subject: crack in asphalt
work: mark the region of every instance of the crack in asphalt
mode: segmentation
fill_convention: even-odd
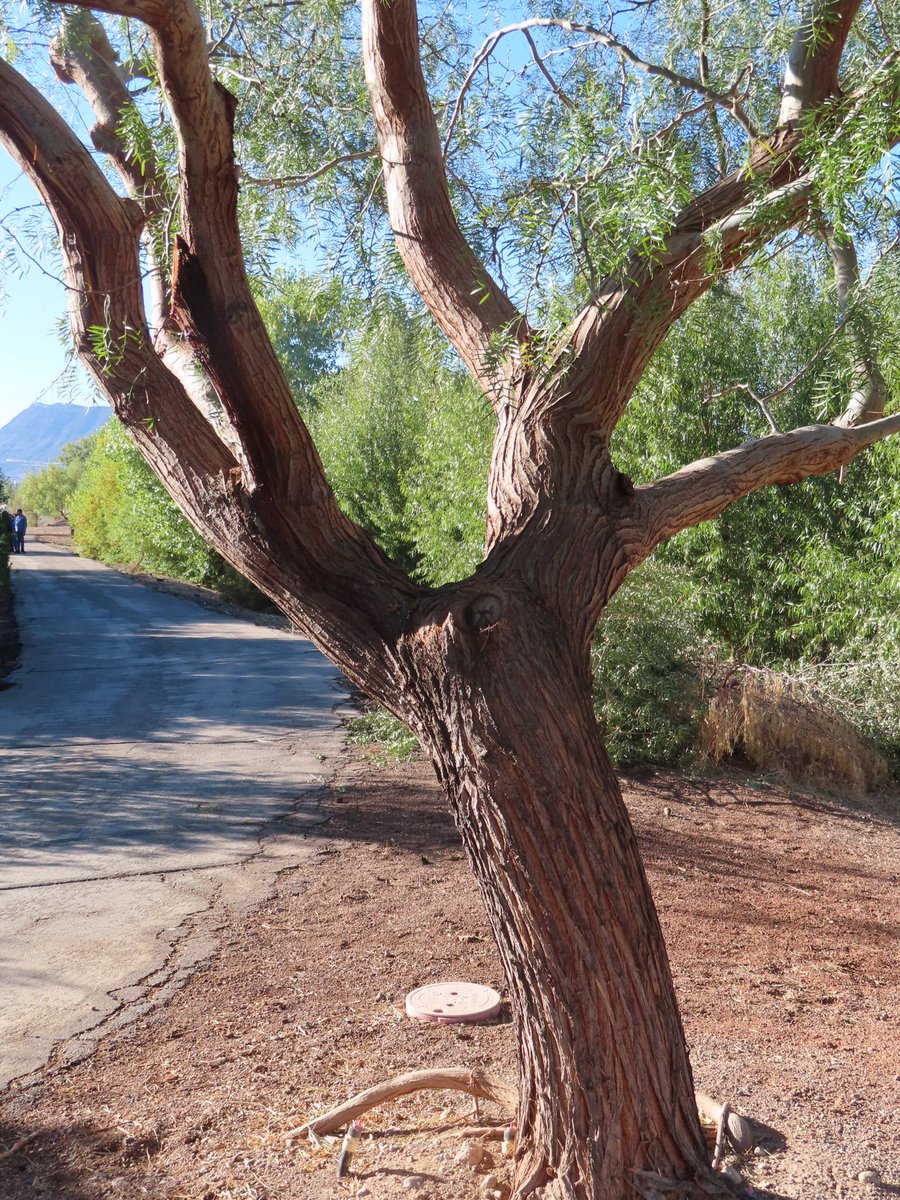
[[[253,861],[266,851],[262,843],[271,836],[271,826],[285,823],[303,811],[299,808],[295,808],[266,823],[266,831],[257,840],[258,849],[246,855],[229,860],[207,864],[195,864],[187,866],[149,869],[134,871],[95,875],[63,880],[57,880],[11,885],[0,885],[0,893],[77,885],[92,882],[101,882],[121,879],[157,876],[162,879],[170,875],[180,875],[210,870],[219,870],[237,866]],[[315,829],[329,822],[330,816],[315,820],[311,820],[306,824],[306,829]],[[324,782],[318,788],[327,787],[328,783]]]

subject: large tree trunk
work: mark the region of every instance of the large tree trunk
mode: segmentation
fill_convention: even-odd
[[[591,704],[588,655],[572,648],[564,629],[541,612],[515,603],[517,616],[478,631],[462,613],[422,623],[408,646],[417,669],[409,688],[418,697],[434,762],[447,791],[489,914],[509,984],[519,1046],[521,1088],[516,1196],[594,1200],[672,1194],[672,1182],[684,1182],[675,1194],[708,1196],[714,1183],[695,1108],[692,1078],[662,934],[620,790],[600,739]]]

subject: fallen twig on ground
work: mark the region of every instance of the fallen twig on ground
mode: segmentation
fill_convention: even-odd
[[[35,1131],[17,1140],[11,1147],[0,1153],[0,1162],[6,1161],[14,1156],[27,1146],[28,1144],[39,1136],[39,1131]]]

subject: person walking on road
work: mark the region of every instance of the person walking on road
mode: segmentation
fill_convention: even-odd
[[[27,519],[20,507],[13,518],[13,544],[12,548],[14,553],[24,553],[25,549],[24,545],[25,535],[27,528]]]

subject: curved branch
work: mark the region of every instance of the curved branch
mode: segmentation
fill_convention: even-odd
[[[144,316],[138,241],[144,217],[137,203],[116,195],[93,158],[47,101],[7,63],[0,61],[0,138],[38,189],[57,226],[61,243],[73,334],[79,354],[143,454],[189,519],[226,559],[260,586],[359,685],[382,701],[396,695],[398,683],[390,648],[419,589],[392,565],[368,534],[350,521],[337,506],[314,449],[306,459],[270,461],[262,486],[247,487],[245,471],[153,348]],[[248,387],[245,412],[261,426],[272,420],[271,409],[252,410],[254,392]],[[262,428],[255,449],[293,436],[281,429]],[[231,383],[227,346],[211,364]],[[292,484],[284,492],[272,485],[286,475]],[[252,361],[241,364],[252,374]]]
[[[387,648],[419,590],[386,556],[367,532],[352,522],[339,508],[316,449],[300,415],[248,284],[237,214],[238,175],[233,150],[234,98],[214,81],[210,70],[205,26],[193,0],[76,0],[77,6],[137,16],[149,25],[161,81],[178,139],[182,237],[177,238],[171,314],[215,390],[240,447],[240,504],[252,527],[249,534],[256,560],[252,576],[364,688],[381,699],[395,689]],[[247,549],[213,539],[221,553],[247,572]],[[293,560],[284,564],[273,561],[275,546]]]
[[[541,18],[535,17],[498,29],[485,40],[478,52],[458,94],[445,140],[445,154],[450,143],[455,125],[462,110],[463,99],[478,69],[490,56],[501,39],[513,33],[522,32],[530,44],[537,64],[547,76],[555,92],[559,93],[554,81],[545,70],[539,58],[529,31],[535,28],[556,28],[572,34],[581,34],[616,54],[622,63],[626,63],[645,74],[661,78],[678,87],[704,97],[709,102],[726,110],[752,139],[760,136],[741,104],[736,85],[725,94],[711,88],[702,80],[695,79],[661,65],[644,60],[612,34],[592,26],[578,23],[562,18]]]
[[[775,484],[792,484],[814,475],[827,474],[845,465],[864,450],[879,441],[900,431],[899,413],[858,427],[848,428],[832,425],[814,425],[750,441],[739,447],[695,462],[670,475],[636,489],[634,499],[635,509],[646,530],[644,539],[631,564],[636,565],[662,541],[685,529],[717,516],[735,501],[764,486]]]
[[[396,243],[413,282],[431,313],[497,408],[503,403],[499,389],[512,373],[515,364],[492,367],[491,342],[500,334],[520,341],[528,336],[525,320],[474,253],[463,234],[452,209],[436,122],[421,68],[415,0],[363,0],[363,50],[366,75],[384,169],[388,209]]]
[[[284,1136],[287,1141],[308,1134],[327,1135],[379,1104],[419,1090],[451,1090],[464,1092],[477,1098],[494,1102],[514,1113],[518,1102],[518,1089],[512,1084],[485,1072],[463,1068],[439,1068],[414,1071],[392,1077],[354,1096],[339,1106],[301,1126],[287,1132]]]
[[[560,372],[557,394],[570,412],[595,425],[600,435],[609,438],[653,352],[681,314],[726,272],[740,265],[766,240],[806,219],[814,174],[803,159],[804,131],[794,123],[779,127],[771,137],[755,142],[746,165],[691,201],[675,218],[670,232],[655,256],[632,253],[621,272],[602,281],[593,299],[563,334],[559,347]],[[821,6],[837,13],[827,37],[808,50],[806,75],[810,83],[803,105],[816,104],[835,91],[838,61],[859,0],[822,0]],[[886,102],[893,101],[896,86],[888,69],[895,56],[889,55],[874,74],[868,88],[875,94],[884,92]],[[863,95],[845,97],[844,114],[847,120],[858,110]],[[613,386],[608,386],[608,360],[615,358],[618,371]],[[891,145],[900,140],[900,122],[891,135]],[[816,53],[822,53],[822,65],[817,64]]]
[[[845,322],[849,322],[855,357],[853,366],[854,384],[848,405],[836,423],[842,425],[855,425],[879,419],[883,416],[888,398],[888,387],[874,353],[858,323],[853,321],[852,306],[861,286],[859,263],[855,244],[849,236],[840,237],[829,223],[822,218],[821,223],[822,231],[832,259],[838,304]]]

